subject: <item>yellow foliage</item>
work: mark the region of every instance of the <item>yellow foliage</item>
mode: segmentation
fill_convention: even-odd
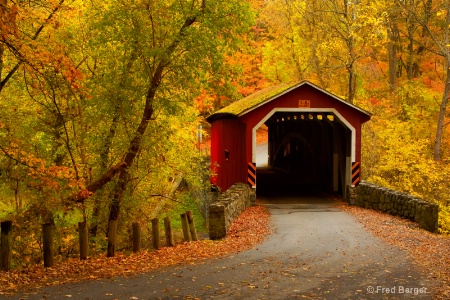
[[[442,204],[441,206],[440,204],[439,223],[440,232],[446,234],[450,234],[450,207]]]
[[[438,112],[433,110],[433,95],[427,95],[417,84],[402,87],[391,99],[370,100],[368,105],[374,105],[368,109],[375,112],[370,123],[363,128],[363,143],[362,158],[365,171],[363,175],[365,180],[414,195],[440,205],[440,215],[439,226],[442,233],[450,233],[450,209],[448,201],[448,195],[450,191],[450,185],[448,179],[450,172],[450,163],[443,161],[438,163],[432,159],[432,150],[435,128],[433,118]]]

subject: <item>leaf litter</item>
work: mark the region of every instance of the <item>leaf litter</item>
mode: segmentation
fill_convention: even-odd
[[[246,209],[231,225],[225,238],[217,241],[209,240],[202,240],[194,242],[185,242],[177,244],[173,247],[165,247],[158,250],[145,250],[129,255],[118,253],[112,259],[105,256],[92,258],[82,261],[75,258],[66,260],[51,268],[45,268],[41,265],[36,265],[23,269],[19,269],[6,272],[0,271],[0,295],[13,295],[18,292],[42,287],[96,279],[107,278],[118,276],[128,276],[141,273],[149,272],[156,269],[173,265],[186,264],[194,264],[199,261],[206,259],[243,251],[251,248],[262,242],[270,232],[269,225],[269,213],[267,209],[261,206],[254,206]]]
[[[450,236],[433,233],[427,231],[423,229],[416,223],[409,220],[387,214],[377,211],[356,206],[351,206],[347,203],[342,201],[338,201],[338,207],[352,214],[367,230],[388,243],[406,251],[412,261],[422,270],[426,270],[428,277],[434,281],[437,285],[432,299],[450,299]]]

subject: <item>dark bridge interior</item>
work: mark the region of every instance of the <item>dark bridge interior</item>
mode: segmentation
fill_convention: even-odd
[[[345,188],[346,164],[346,157],[350,157],[351,137],[351,131],[332,112],[277,112],[264,123],[268,128],[268,168],[257,168],[257,195],[267,195],[272,193],[305,194],[322,191],[331,192],[336,192],[342,195]]]

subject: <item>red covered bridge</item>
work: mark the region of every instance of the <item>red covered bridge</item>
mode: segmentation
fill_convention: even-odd
[[[361,125],[370,119],[370,114],[357,106],[353,105],[307,81],[293,84],[284,84],[259,91],[216,112],[207,118],[211,125],[211,159],[213,175],[210,181],[223,192],[236,182],[247,182],[256,188],[256,132],[264,123],[268,129],[268,165],[289,174],[305,184],[326,190],[345,194],[346,185],[356,185],[359,181],[361,150]]]

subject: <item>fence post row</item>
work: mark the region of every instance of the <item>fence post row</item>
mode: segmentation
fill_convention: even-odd
[[[3,221],[1,225],[0,252],[0,270],[9,271],[11,267],[12,249],[12,221]],[[44,267],[53,267],[54,263],[53,250],[53,223],[46,223],[42,225],[43,243],[43,251]],[[181,219],[184,241],[198,240],[192,212],[188,211],[180,215]],[[87,221],[78,222],[79,240],[80,260],[86,260],[88,256],[89,245]],[[116,241],[117,219],[109,222],[108,239],[108,257],[112,257],[115,255]],[[139,223],[132,222],[132,230],[133,252],[137,252],[141,250],[141,235]],[[160,249],[160,240],[159,219],[155,218],[151,220],[152,226],[152,232],[153,248],[157,250]],[[164,217],[164,227],[167,246],[174,246],[175,244],[172,231],[171,222],[169,217]]]

